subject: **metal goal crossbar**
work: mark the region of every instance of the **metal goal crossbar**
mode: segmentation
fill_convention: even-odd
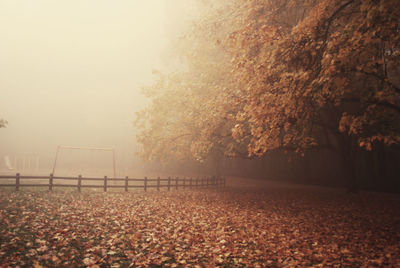
[[[53,168],[52,174],[54,175],[55,173],[56,166],[59,153],[60,149],[74,150],[78,150],[101,151],[108,151],[112,152],[113,160],[113,170],[114,178],[116,178],[116,169],[115,154],[115,150],[114,148],[110,148],[92,147],[72,146],[63,146],[59,145],[57,147]]]

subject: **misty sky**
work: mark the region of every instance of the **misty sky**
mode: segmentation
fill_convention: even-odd
[[[120,155],[129,154],[134,142],[134,130],[132,126],[134,111],[143,107],[146,101],[140,92],[141,86],[150,83],[153,78],[152,69],[162,68],[161,55],[166,49],[168,42],[168,34],[173,27],[172,23],[183,23],[179,19],[185,12],[184,8],[178,6],[180,1],[154,0],[122,0],[118,1],[82,0],[55,1],[51,0],[0,0],[0,118],[6,119],[9,123],[8,127],[0,130],[0,146],[2,154],[54,154],[57,145],[116,147]]]

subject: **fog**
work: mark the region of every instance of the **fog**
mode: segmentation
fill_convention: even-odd
[[[33,161],[40,162],[40,167],[50,171],[56,151],[57,145],[105,147],[116,149],[117,165],[119,169],[134,168],[136,147],[135,138],[135,130],[132,124],[135,111],[146,106],[146,99],[140,92],[142,86],[152,82],[152,69],[168,69],[174,60],[167,57],[171,36],[177,35],[179,30],[195,10],[189,1],[146,0],[114,1],[84,0],[57,1],[49,0],[0,0],[0,116],[9,122],[7,127],[0,130],[1,163],[0,168],[4,169],[4,156],[8,156],[12,162]]]

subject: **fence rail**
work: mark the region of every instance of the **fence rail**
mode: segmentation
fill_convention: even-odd
[[[15,179],[15,184],[8,184],[0,183],[0,187],[15,187],[15,191],[19,191],[20,187],[48,187],[51,192],[54,187],[76,187],[80,193],[82,188],[103,188],[106,193],[108,188],[124,188],[126,192],[130,188],[142,188],[146,191],[151,188],[156,188],[158,192],[162,188],[167,188],[168,192],[174,187],[177,191],[179,188],[186,189],[198,188],[217,187],[224,187],[226,184],[226,178],[218,177],[209,177],[195,178],[191,177],[187,178],[186,177],[182,178],[177,177],[173,178],[169,177],[165,178],[156,177],[158,178],[130,178],[127,176],[124,178],[109,178],[105,175],[103,178],[87,177],[83,177],[80,175],[76,177],[64,177],[54,176],[51,174],[48,176],[34,176],[20,175],[20,173],[16,173],[16,175],[0,175],[0,181],[8,179]],[[48,180],[48,184],[22,184],[20,180]],[[53,182],[58,180],[61,181],[61,180],[76,181],[76,184],[55,183]],[[90,184],[82,184],[83,181],[98,181],[103,183],[98,185]],[[115,185],[108,184],[114,182],[124,182],[123,184]],[[128,182],[135,182],[140,184],[133,185]]]

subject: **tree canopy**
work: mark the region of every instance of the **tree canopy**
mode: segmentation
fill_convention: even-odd
[[[211,156],[220,155],[229,155],[239,153],[247,155],[246,148],[241,148],[239,143],[232,138],[231,131],[236,121],[235,117],[240,105],[238,100],[240,92],[231,74],[232,64],[228,54],[220,44],[220,40],[228,34],[232,25],[228,23],[216,13],[207,13],[211,10],[206,5],[203,13],[209,14],[203,18],[186,33],[185,37],[179,40],[176,53],[182,60],[185,66],[182,70],[165,74],[155,71],[158,81],[142,90],[152,101],[151,105],[137,113],[135,124],[140,128],[138,139],[143,145],[142,157],[148,160],[193,159],[203,161]]]
[[[399,142],[399,123],[400,93],[397,79],[399,72],[399,47],[399,8],[395,1],[338,1],[276,1],[267,8],[265,2],[252,0],[246,18],[246,27],[233,36],[232,49],[235,54],[236,62],[235,74],[243,85],[245,104],[242,112],[245,124],[250,123],[251,131],[251,141],[248,148],[251,154],[262,155],[267,151],[282,147],[294,147],[300,151],[321,143],[321,129],[333,128],[359,137],[359,144],[371,150],[371,144],[375,139],[390,144]],[[240,133],[241,124],[234,130]],[[290,15],[291,11],[303,16]]]
[[[197,22],[182,40],[184,45],[180,47],[187,69],[173,74],[161,75],[159,81],[147,89],[148,95],[153,101],[151,106],[139,113],[138,120],[141,131],[137,137],[143,145],[143,155],[148,159],[164,157],[183,157],[192,156],[199,160],[206,159],[214,149],[230,156],[262,156],[269,151],[279,149],[292,150],[300,153],[323,146],[335,148],[344,148],[350,143],[371,150],[377,141],[388,145],[400,143],[400,34],[400,7],[397,0],[378,1],[366,0],[324,0],[320,1],[304,0],[268,1],[251,0],[247,1],[222,1],[222,9],[208,9],[208,15]]]

